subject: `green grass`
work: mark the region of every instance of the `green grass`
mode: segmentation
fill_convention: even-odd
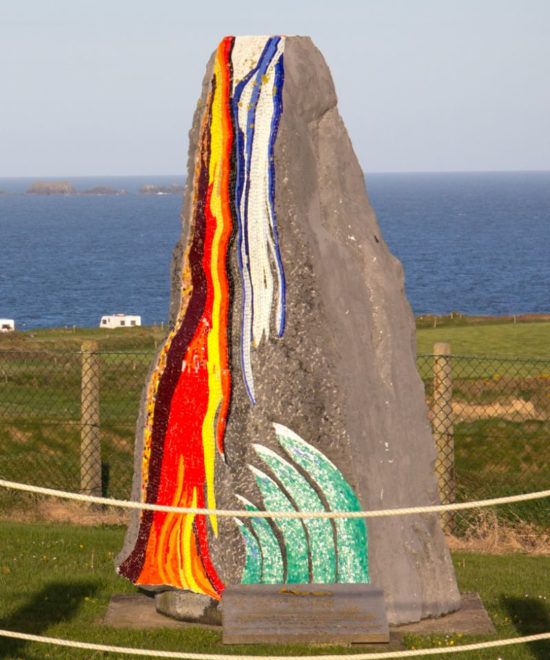
[[[26,524],[2,521],[0,528],[0,627],[41,635],[123,646],[207,653],[264,654],[297,656],[313,654],[350,653],[350,649],[326,647],[258,645],[223,647],[220,632],[198,628],[150,630],[113,629],[105,627],[101,622],[112,594],[135,592],[132,585],[115,574],[112,561],[122,545],[123,531],[120,527],[83,527],[54,524]],[[550,557],[532,557],[520,555],[490,556],[459,553],[454,558],[461,591],[478,591],[497,629],[496,638],[550,631]],[[78,651],[0,638],[0,657],[8,659],[23,658],[30,660],[41,658],[122,658],[126,656]],[[550,657],[550,644],[546,643],[536,647],[527,645],[484,654],[471,653],[459,656],[472,660],[480,658],[533,659]],[[473,638],[456,635],[423,637],[408,635],[405,640],[408,647],[454,645],[488,638]]]
[[[416,320],[419,353],[428,354],[432,353],[434,343],[443,341],[451,343],[454,355],[488,355],[550,358],[550,320],[535,320],[513,323],[511,319],[500,318],[455,316],[451,317],[423,317]],[[141,326],[143,327],[108,330],[96,328],[52,329],[43,329],[0,334],[0,350],[54,350],[58,351],[79,350],[83,340],[99,341],[101,351],[153,351],[163,339],[166,329],[160,326]],[[434,329],[434,318],[438,324]]]
[[[40,329],[25,331],[18,331],[11,333],[0,333],[0,350],[50,350],[61,351],[74,350],[78,351],[83,341],[89,340],[98,341],[100,350],[111,351],[140,351],[144,350],[153,351],[160,344],[166,333],[166,328],[162,326],[140,326],[142,327],[111,329],[91,328],[64,328]]]
[[[431,399],[433,392],[433,357],[425,355],[433,352],[433,343],[442,341],[449,342],[452,350],[453,400],[455,411],[468,410],[468,406],[486,406],[486,416],[468,421],[455,420],[454,433],[457,498],[466,501],[546,489],[550,487],[546,466],[550,460],[550,326],[549,320],[517,323],[507,320],[460,317],[437,319],[437,327],[433,328],[433,319],[417,319],[418,367],[425,384],[427,398]],[[500,506],[497,511],[500,518],[517,519],[547,527],[550,505],[548,499],[505,508]],[[509,420],[502,413],[491,419],[493,406],[511,406],[513,402],[517,409]],[[470,523],[471,514],[465,513],[458,516],[464,526]]]
[[[455,425],[455,464],[458,501],[469,501],[544,490],[550,487],[548,472],[550,422],[531,420],[522,423],[498,419],[463,422]],[[548,529],[550,524],[550,499],[542,499],[506,506],[500,506],[496,511],[500,518],[514,521],[518,519]],[[473,512],[463,512],[459,516],[465,524]]]
[[[509,323],[520,324],[530,324],[550,321],[550,314],[538,313],[540,314],[526,314],[509,316],[501,315],[479,315],[475,316],[471,315],[467,315],[460,312],[452,312],[447,315],[425,315],[417,316],[415,320],[418,328],[447,327],[451,326],[454,327],[470,325],[505,324]]]
[[[497,635],[491,638],[504,638],[550,632],[550,581],[546,578],[550,567],[550,557],[534,557],[518,554],[498,556],[462,553],[454,553],[453,557],[460,590],[464,592],[471,591],[479,593],[497,631]],[[472,660],[545,660],[550,657],[550,641],[534,644],[461,654],[456,657]],[[407,640],[409,646],[453,646],[485,640],[489,638],[456,635],[432,636],[428,639],[410,635]],[[431,656],[442,658],[450,656]]]
[[[80,476],[81,354],[74,350],[54,351],[51,347],[44,349],[0,351],[0,427],[3,439],[3,450],[0,455],[0,475],[9,479],[69,490],[79,490]],[[125,498],[129,496],[132,473],[133,440],[141,393],[154,354],[153,350],[122,350],[118,352],[100,353],[98,357],[99,364],[102,459],[107,477],[105,495]],[[4,497],[0,492],[0,505]]]
[[[80,417],[81,357],[79,349],[83,339],[97,339],[100,344],[101,437],[105,495],[121,498],[129,497],[132,476],[134,431],[141,393],[156,346],[165,331],[157,326],[114,330],[88,329],[69,330],[54,329],[0,335],[0,428],[4,448],[0,455],[0,475],[8,479],[68,490],[78,490],[80,485]],[[506,494],[547,487],[540,466],[550,463],[550,426],[539,420],[550,417],[550,360],[503,360],[491,358],[457,358],[453,358],[454,400],[475,405],[507,402],[519,398],[535,405],[539,422],[525,418],[512,422],[496,419],[457,424],[455,437],[460,497],[474,500],[481,495]],[[434,340],[448,339],[451,334],[453,352],[506,353],[506,337],[523,337],[523,346],[531,345],[535,355],[550,351],[549,322],[514,323],[463,318],[438,319],[438,328],[419,328],[419,343],[431,352]],[[427,397],[431,395],[433,376],[433,357],[418,359],[419,370],[426,384]],[[534,503],[521,509],[532,520],[541,520],[540,505]],[[0,491],[0,508],[13,505],[13,496]],[[426,320],[418,320],[418,325],[426,325]]]
[[[487,322],[461,325],[454,325],[424,328],[420,327],[417,331],[417,353],[422,354],[432,354],[434,343],[439,342],[447,342],[451,344],[452,354],[457,355],[473,355],[523,357],[536,357],[550,359],[550,322],[519,323],[515,324],[508,322]]]
[[[4,447],[0,457],[1,477],[77,491],[79,482],[79,449],[80,345],[85,338],[100,341],[100,350],[112,352],[101,357],[101,397],[103,460],[109,471],[108,496],[128,497],[132,468],[133,431],[140,395],[151,358],[165,331],[160,328],[137,328],[111,331],[97,329],[47,330],[0,335],[0,351],[4,351],[0,365],[0,425]],[[59,525],[28,525],[0,522],[0,626],[41,634],[128,646],[216,653],[284,654],[294,656],[316,653],[347,652],[341,649],[265,646],[227,648],[221,645],[219,633],[197,629],[181,631],[138,631],[105,629],[100,623],[111,594],[134,591],[132,586],[113,573],[113,558],[121,546],[123,531],[115,527],[82,528]],[[548,488],[546,465],[550,462],[549,421],[489,419],[455,424],[456,466],[461,500]],[[502,557],[456,554],[455,559],[461,589],[480,592],[501,637],[550,631],[549,559],[517,555]],[[440,320],[437,327],[419,327],[418,336],[419,353],[431,353],[435,341],[450,341],[454,354],[499,355],[528,358],[533,355],[550,360],[550,322],[517,323],[462,318]],[[512,362],[470,360],[453,360],[455,375],[454,399],[479,405],[520,396],[548,413],[550,362]],[[75,658],[116,657],[0,640],[0,658]],[[470,659],[550,659],[550,643],[459,656]],[[548,501],[529,503],[507,511],[548,527]],[[408,646],[458,644],[473,640],[456,636],[424,639],[408,636]],[[22,506],[19,497],[6,491],[0,492],[0,509]],[[431,379],[432,359],[421,361],[420,370],[425,379]],[[418,326],[428,325],[430,321],[418,320]]]

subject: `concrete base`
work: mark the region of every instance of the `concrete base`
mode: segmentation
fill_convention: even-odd
[[[158,612],[155,605],[155,600],[153,596],[148,596],[142,593],[115,595],[111,597],[103,622],[106,626],[114,628],[148,629],[165,628],[176,628],[183,629],[199,625],[203,628],[217,630],[221,629],[219,624],[215,625],[191,623],[175,619],[164,615]]]
[[[280,643],[284,644],[301,643],[326,644],[373,643],[389,643],[389,632],[382,590],[368,584],[254,584],[228,586],[222,594],[223,644]]]
[[[462,605],[460,610],[435,619],[426,619],[416,623],[398,626],[390,626],[391,638],[390,647],[407,633],[422,635],[459,633],[477,635],[482,635],[494,633],[495,629],[477,593],[462,593]],[[193,626],[200,625],[204,628],[221,631],[221,627],[217,625],[197,624],[179,621],[159,613],[156,609],[154,598],[140,593],[133,594],[114,595],[111,599],[103,622],[107,627],[141,629],[166,628],[176,628],[183,629]]]
[[[458,633],[476,635],[491,634],[496,632],[492,622],[478,594],[473,592],[461,593],[461,609],[447,615],[432,619],[424,619],[419,622],[391,627],[392,631],[400,633],[411,633],[421,635]]]

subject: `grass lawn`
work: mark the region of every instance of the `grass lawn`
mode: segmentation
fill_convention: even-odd
[[[7,479],[74,491],[80,488],[80,434],[81,342],[87,338],[99,341],[101,431],[104,495],[127,499],[132,477],[134,432],[140,397],[156,346],[161,342],[165,328],[143,327],[111,330],[94,328],[42,330],[0,334],[0,430],[3,440],[3,450],[0,454],[0,475]],[[417,319],[419,351],[431,353],[435,341],[449,340],[454,354],[524,355],[523,361],[482,358],[453,358],[453,398],[456,404],[474,405],[508,404],[512,401],[527,402],[534,407],[535,416],[458,419],[455,423],[456,464],[459,499],[474,499],[548,488],[547,466],[550,458],[550,321],[513,322],[509,320],[446,317],[437,319],[437,327],[433,329],[433,319]],[[531,522],[545,524],[550,501],[530,503],[509,511]],[[433,358],[418,358],[418,365],[429,399],[433,386]],[[10,508],[15,496],[0,492],[0,509]],[[526,359],[528,354],[546,356],[546,361]]]
[[[132,470],[133,432],[140,394],[154,352],[166,331],[158,326],[116,330],[86,329],[51,329],[0,335],[0,424],[5,448],[0,455],[1,477],[71,490],[79,489],[80,344],[84,339],[98,340],[101,352],[101,401],[103,462],[106,469],[105,495],[127,498]],[[134,587],[114,574],[113,560],[122,543],[123,530],[119,527],[82,527],[54,524],[0,522],[0,627],[39,634],[125,646],[208,653],[285,654],[291,657],[319,653],[349,653],[349,649],[265,646],[223,647],[218,633],[197,628],[187,630],[139,631],[105,629],[100,623],[112,593],[133,592]],[[511,419],[493,418],[457,421],[455,425],[456,466],[460,499],[472,499],[548,488],[550,381],[550,321],[520,322],[462,318],[438,320],[437,327],[425,319],[417,321],[418,352],[430,354],[436,341],[450,341],[453,354],[543,358],[548,361],[453,360],[455,402],[488,405],[518,397],[533,404],[539,418]],[[454,558],[462,591],[479,591],[501,637],[550,631],[550,557],[456,554]],[[0,658],[82,658],[117,657],[0,639]],[[458,656],[470,659],[550,659],[550,642]],[[504,513],[548,527],[548,499],[508,510]],[[475,640],[456,636],[426,638],[406,637],[408,647],[455,645]],[[20,508],[20,496],[0,489],[0,510]],[[433,359],[418,362],[430,395]]]
[[[550,359],[550,322],[513,323],[509,322],[473,322],[469,324],[446,325],[435,327],[423,327],[418,321],[417,338],[417,353],[422,354],[432,354],[434,342],[449,342],[454,355],[473,355],[521,357],[536,357]]]
[[[462,317],[436,317],[437,327],[433,328],[433,317],[417,318],[417,341],[419,354],[431,354],[435,342],[450,342],[455,355],[490,355],[518,357],[533,357],[550,358],[550,320],[515,322],[509,319],[460,316]],[[42,329],[0,334],[0,350],[57,350],[61,351],[78,350],[83,340],[96,340],[103,351],[152,351],[159,345],[166,333],[166,328],[159,326],[141,326],[143,327],[108,330],[96,328],[68,328]]]
[[[74,347],[58,351],[43,348],[31,351],[14,349],[0,352],[0,429],[3,439],[3,450],[0,454],[0,474],[5,478],[28,483],[30,474],[34,484],[69,490],[79,490],[80,477],[81,356]],[[132,474],[133,439],[140,397],[154,353],[151,347],[148,351],[127,348],[126,345],[118,347],[117,352],[101,353],[98,357],[104,495],[128,498]]]
[[[274,654],[296,657],[310,654],[350,653],[350,649],[325,647],[259,645],[259,646],[222,646],[220,632],[193,628],[182,630],[151,630],[109,629],[101,624],[111,594],[134,592],[134,587],[114,573],[113,560],[122,543],[123,531],[121,527],[84,527],[55,524],[29,524],[1,522],[0,528],[0,627],[36,634],[92,642],[152,649],[211,653]],[[460,553],[453,555],[461,590],[479,592],[501,638],[550,631],[550,557],[534,557],[521,555],[491,556]],[[8,659],[24,658],[30,660],[41,658],[121,658],[129,656],[95,653],[0,638],[0,657]],[[550,658],[550,642],[527,645],[488,652],[463,654],[460,658],[477,659],[500,658],[521,660]],[[409,637],[405,639],[407,647],[458,645],[481,639],[458,636]],[[357,652],[365,652],[361,647],[356,647]]]
[[[425,318],[416,319],[418,354],[431,354],[435,342],[450,342],[454,355],[483,355],[521,357],[537,357],[550,359],[550,321],[535,321],[514,323],[510,320],[488,319],[477,317],[465,317],[455,318],[443,317],[438,319],[435,329],[432,321]],[[101,351],[154,351],[164,338],[167,328],[159,326],[142,326],[142,327],[107,330],[96,328],[68,328],[42,329],[0,334],[0,350],[40,351],[44,350],[65,351],[78,351],[84,339],[97,341]]]
[[[166,333],[166,328],[161,326],[142,326],[131,328],[113,329],[91,328],[57,328],[39,329],[9,333],[0,333],[0,350],[22,350],[26,351],[47,350],[66,351],[79,350],[83,340],[92,340],[98,342],[100,350],[109,351],[137,351],[148,350],[153,351],[160,344]]]
[[[457,489],[457,501],[468,501],[505,496],[548,489],[550,485],[548,473],[550,422],[527,421],[522,423],[497,419],[455,424],[455,465]],[[541,531],[550,529],[550,498],[502,506],[493,509],[498,516],[512,525],[519,520],[536,525]],[[461,528],[475,523],[477,511],[473,510],[457,513],[457,520],[461,521]]]

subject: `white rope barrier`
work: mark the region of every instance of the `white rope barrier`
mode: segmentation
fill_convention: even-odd
[[[330,519],[353,518],[372,518],[430,513],[439,513],[449,511],[456,511],[529,501],[550,497],[550,490],[546,490],[523,494],[468,502],[439,505],[422,506],[366,511],[319,511],[309,512],[230,510],[187,507],[177,507],[86,495],[4,480],[0,480],[0,487],[59,498],[120,508],[147,510],[184,514],[207,515],[213,515],[221,517],[276,518],[297,519],[326,518]]]
[[[0,480],[0,487],[65,499],[121,508],[171,512],[184,514],[213,515],[230,517],[295,518],[368,518],[429,513],[435,513],[493,506],[528,501],[550,497],[550,490],[462,503],[355,512],[308,512],[223,510],[200,508],[175,507],[86,495],[4,480]],[[187,660],[282,660],[288,660],[288,656],[261,656],[226,654],[210,654],[153,650],[113,646],[48,637],[0,629],[0,637],[3,637],[78,649],[160,658],[177,658]],[[377,660],[394,659],[456,653],[523,644],[550,639],[550,632],[541,634],[454,646],[376,653],[303,656],[304,660],[345,660]]]
[[[213,654],[167,651],[122,647],[69,640],[29,634],[0,629],[0,636],[15,639],[78,649],[130,655],[160,658],[174,658],[188,660],[288,660],[290,656],[262,656],[231,654]],[[376,660],[395,659],[445,654],[458,653],[523,644],[546,640],[550,640],[550,632],[541,634],[448,647],[443,647],[375,653],[365,653],[330,655],[299,656],[304,660]]]

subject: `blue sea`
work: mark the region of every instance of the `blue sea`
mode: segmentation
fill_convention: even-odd
[[[64,326],[97,326],[101,315],[116,312],[140,314],[145,325],[166,321],[168,312],[170,258],[180,230],[181,194],[145,195],[138,192],[143,184],[167,185],[184,182],[182,176],[106,177],[69,179],[78,191],[101,185],[128,191],[123,195],[34,196],[24,193],[33,182],[41,179],[0,179],[0,282],[0,318],[14,318],[19,329]],[[407,294],[415,314],[461,312],[468,314],[503,315],[550,312],[550,172],[521,173],[367,174],[367,188],[387,244],[404,265]]]

